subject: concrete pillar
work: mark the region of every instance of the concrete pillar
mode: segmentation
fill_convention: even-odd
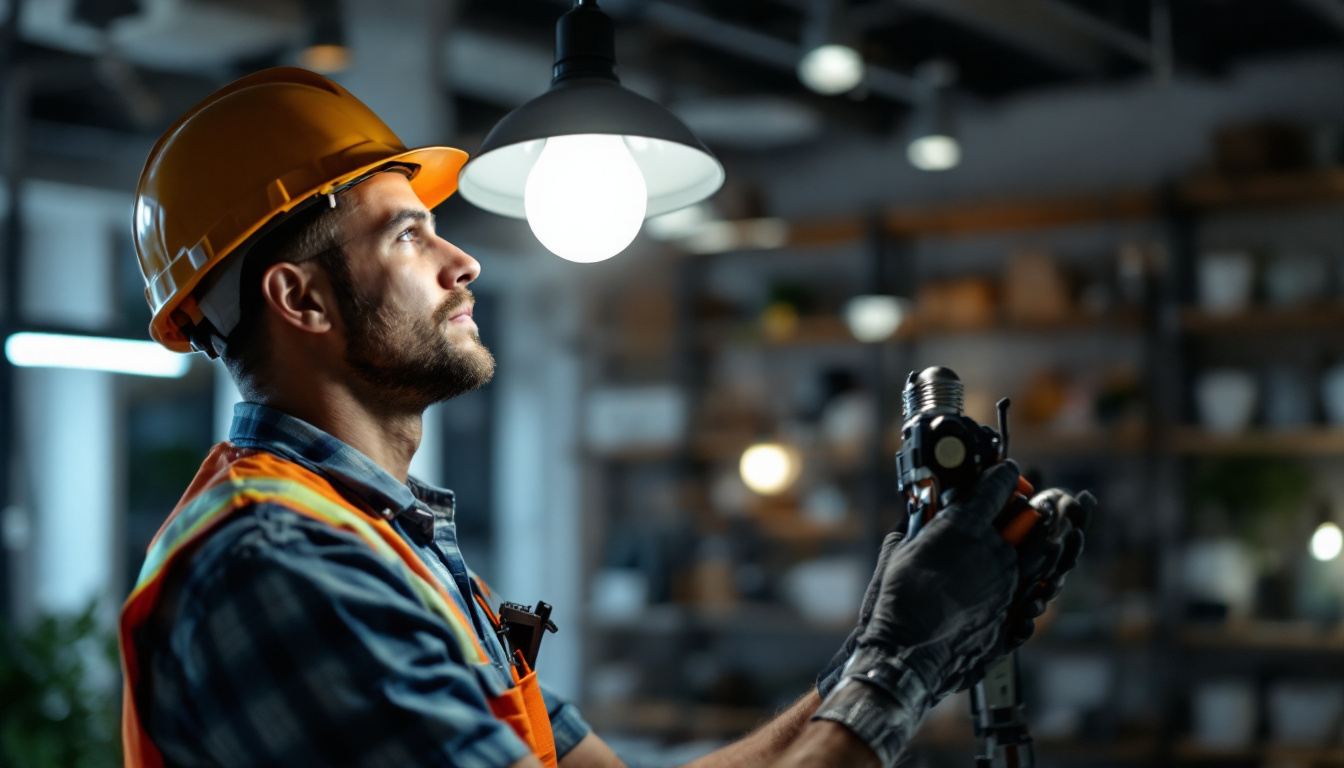
[[[493,294],[503,305],[498,315],[503,339],[495,382],[498,418],[494,454],[496,514],[494,541],[497,589],[507,600],[532,604],[541,599],[555,606],[553,617],[561,632],[546,637],[539,664],[544,680],[569,697],[580,695],[582,589],[580,490],[577,442],[581,367],[567,339],[575,324],[576,305],[556,298],[568,294],[546,275],[549,255],[515,256],[528,262],[506,275],[495,275]]]
[[[442,79],[442,39],[458,4],[455,0],[343,0],[346,33],[352,56],[352,67],[333,78],[376,112],[408,147],[442,144],[452,136],[454,124],[452,104]]]
[[[116,598],[109,592],[117,587],[117,518],[121,501],[116,475],[116,406],[113,374],[55,369],[20,369],[16,382],[20,439],[16,452],[27,492],[21,504],[31,520],[31,592],[37,612],[54,613],[78,611],[97,598]],[[20,313],[21,321],[99,331],[115,322],[113,237],[124,237],[132,201],[127,196],[48,183],[27,183],[25,256]]]

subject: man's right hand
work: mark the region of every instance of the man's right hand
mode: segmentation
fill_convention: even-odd
[[[850,728],[871,747],[885,766],[893,764],[929,707],[965,679],[967,672],[983,664],[994,651],[1018,580],[1018,556],[992,523],[1017,488],[1019,473],[1015,464],[1007,461],[984,472],[973,490],[943,510],[911,541],[903,542],[897,555],[886,564],[868,625],[858,639],[858,649],[842,671],[842,682],[823,703],[815,718],[833,720]]]

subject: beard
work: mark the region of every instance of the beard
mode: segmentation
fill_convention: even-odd
[[[473,390],[489,382],[494,374],[495,362],[489,350],[481,343],[478,332],[473,328],[466,340],[453,341],[445,331],[450,315],[474,297],[465,288],[449,296],[430,318],[409,313],[390,301],[375,301],[366,296],[348,280],[337,280],[336,292],[340,300],[340,311],[346,320],[347,362],[360,379],[372,389],[383,405],[401,410],[423,412],[427,407]]]

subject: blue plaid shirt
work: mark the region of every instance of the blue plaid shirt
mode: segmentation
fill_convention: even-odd
[[[136,640],[151,673],[138,694],[144,726],[170,766],[181,768],[341,766],[503,768],[530,753],[513,731],[492,715],[487,699],[510,686],[506,652],[472,596],[469,572],[457,544],[453,493],[411,479],[405,486],[353,448],[305,422],[268,407],[245,403],[236,406],[230,441],[237,446],[268,451],[321,474],[347,496],[375,510],[395,510],[394,527],[435,574],[475,627],[492,664],[467,665],[447,625],[420,604],[407,582],[357,537],[269,503],[253,505],[213,533],[166,587],[157,617]],[[591,730],[577,709],[542,685],[559,757],[567,753]]]

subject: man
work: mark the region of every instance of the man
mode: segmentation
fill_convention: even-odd
[[[441,146],[409,150],[361,103],[330,80],[286,67],[242,78],[193,108],[154,146],[139,183],[135,217],[136,244],[154,316],[150,333],[168,348],[222,356],[243,394],[228,442],[216,446],[155,540],[122,618],[125,753],[127,766],[423,766],[603,768],[621,763],[570,704],[541,686],[524,658],[502,644],[488,590],[471,574],[457,549],[452,494],[407,477],[426,407],[487,383],[495,365],[476,334],[470,285],[480,264],[436,233],[431,209],[453,192],[465,154]],[[1077,530],[1015,552],[990,524],[1018,484],[1017,469],[1009,463],[988,470],[974,493],[952,505],[908,544],[889,536],[855,631],[820,678],[819,687],[756,733],[699,761],[699,765],[891,765],[927,709],[947,692],[972,681],[983,664],[1023,640],[1082,548]],[[1080,523],[1088,505],[1056,492],[1047,505]]]

